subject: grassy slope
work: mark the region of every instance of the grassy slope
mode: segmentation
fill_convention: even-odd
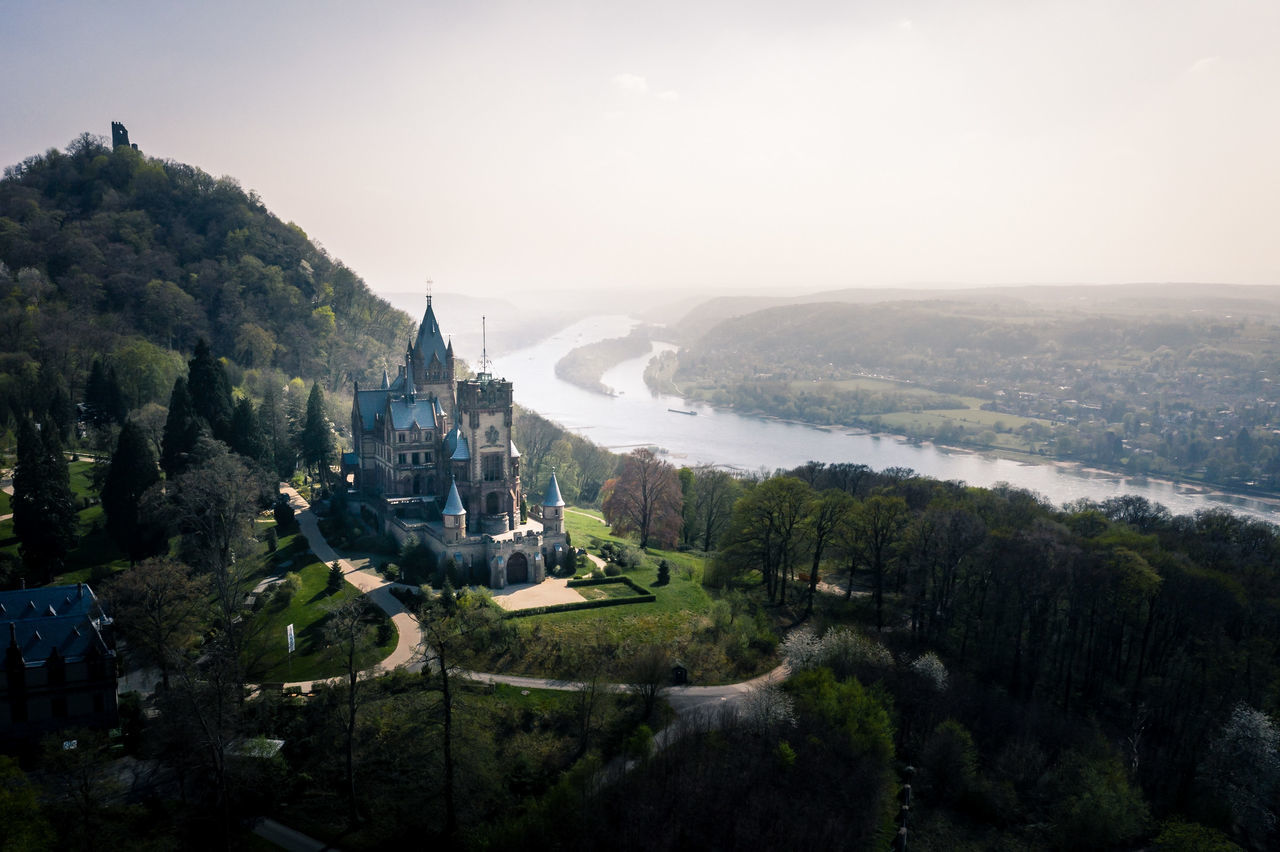
[[[529,617],[516,620],[519,637],[518,648],[476,663],[498,670],[553,677],[574,675],[577,654],[602,654],[620,669],[632,655],[646,645],[658,644],[687,666],[696,682],[727,682],[769,667],[773,660],[756,660],[746,669],[730,664],[715,641],[709,641],[711,597],[701,584],[703,556],[650,548],[642,565],[624,573],[656,594],[655,602]],[[566,512],[566,526],[576,547],[589,547],[591,538],[633,545],[627,538],[612,535],[597,511],[574,509]],[[666,558],[672,567],[669,585],[657,586],[658,563]]]
[[[329,567],[314,557],[297,534],[280,538],[277,552],[265,561],[266,573],[297,572],[303,584],[287,607],[277,611],[269,601],[256,615],[254,621],[254,661],[250,676],[266,682],[302,681],[336,676],[343,673],[340,661],[329,658],[324,649],[324,629],[329,613],[346,601],[359,595],[359,591],[347,581],[336,594],[327,589]],[[362,655],[361,668],[370,668],[393,651],[397,641],[396,631],[392,629],[389,640]],[[296,649],[290,661],[286,643],[286,627],[289,623],[295,625]],[[293,564],[280,567],[287,560]]]

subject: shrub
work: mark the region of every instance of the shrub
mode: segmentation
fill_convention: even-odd
[[[296,594],[303,587],[300,575],[295,572],[289,572],[282,581],[274,586],[271,597],[271,607],[278,611],[287,608]]]
[[[294,511],[288,500],[284,495],[280,495],[277,499],[273,508],[273,512],[278,528],[283,532],[289,533],[297,529],[297,523]]]
[[[591,572],[590,576],[594,579],[603,579],[605,576],[604,570],[597,567]]]
[[[670,581],[670,564],[667,559],[663,559],[659,562],[657,577],[657,585],[667,585]]]
[[[271,527],[267,532],[266,537],[266,542],[269,553],[274,553],[278,546],[278,535],[275,527]]]
[[[654,734],[648,725],[641,723],[627,739],[625,749],[628,758],[642,760],[648,758],[652,750]]]
[[[605,567],[604,572],[605,576],[610,577],[616,577],[621,575],[622,569],[617,565],[611,563]]]

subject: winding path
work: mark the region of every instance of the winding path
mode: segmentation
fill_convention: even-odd
[[[280,483],[280,491],[288,496],[301,530],[314,554],[328,565],[337,561],[342,568],[345,578],[364,593],[390,616],[398,631],[398,641],[395,650],[377,666],[366,671],[366,675],[383,673],[399,667],[419,672],[423,664],[417,652],[419,644],[417,624],[391,591],[393,587],[415,591],[417,587],[388,581],[359,569],[336,553],[321,533],[317,519],[309,504],[288,483]],[[784,680],[789,673],[785,664],[748,681],[715,686],[680,686],[664,688],[663,695],[681,720],[723,714],[728,707],[736,710],[743,697],[755,688]],[[583,687],[582,683],[568,680],[468,671],[458,672],[463,678],[484,683],[508,685],[519,688],[575,691]],[[660,748],[676,736],[671,725],[655,736],[655,748]],[[331,678],[318,681],[304,681],[285,684],[308,692],[315,683],[336,682],[342,678]],[[607,684],[607,690],[624,693],[629,687],[624,684]],[[602,561],[597,557],[591,557],[599,565]]]

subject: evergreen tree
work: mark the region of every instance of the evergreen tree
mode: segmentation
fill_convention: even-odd
[[[313,383],[307,402],[305,420],[299,441],[304,463],[309,466],[315,466],[322,484],[327,482],[332,455],[332,434],[324,412],[324,404],[323,393],[318,383]]]
[[[84,398],[85,416],[90,425],[99,428],[104,428],[112,424],[122,424],[127,414],[127,409],[115,369],[105,367],[101,361],[95,358],[86,384]]]
[[[48,422],[39,430],[30,420],[24,419],[19,428],[13,499],[14,531],[20,543],[20,553],[28,575],[43,583],[49,582],[62,567],[66,556],[75,541],[78,521],[67,465],[56,429]]]
[[[175,381],[169,404],[169,409],[163,433],[160,466],[170,479],[187,470],[190,455],[194,449],[201,433],[201,424],[190,395],[186,380],[180,377]]]
[[[235,404],[232,416],[229,440],[230,446],[236,453],[259,462],[268,463],[270,456],[269,449],[260,429],[258,415],[250,399],[241,397]]]
[[[221,363],[214,357],[205,340],[201,338],[197,342],[193,356],[189,363],[188,388],[196,413],[206,421],[214,438],[229,443],[233,406],[229,380]]]
[[[133,422],[126,422],[120,434],[101,493],[107,532],[122,550],[127,553],[132,563],[158,552],[164,545],[163,531],[156,531],[139,519],[139,506],[143,493],[160,478],[155,456],[142,429]]]
[[[70,440],[72,425],[75,420],[73,404],[61,377],[57,377],[49,397],[46,415],[45,425],[53,429],[60,441]]]
[[[258,419],[266,446],[266,455],[268,465],[279,479],[287,481],[293,474],[296,454],[291,448],[287,415],[281,407],[279,393],[273,385],[268,385],[264,391],[262,403],[258,411]]]

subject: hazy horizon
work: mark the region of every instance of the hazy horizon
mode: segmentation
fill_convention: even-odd
[[[1270,232],[1280,210],[1280,120],[1273,103],[1280,77],[1280,6],[1248,3],[942,2],[649,4],[628,10],[588,3],[394,4],[31,4],[0,0],[7,84],[0,94],[0,160],[6,166],[122,120],[143,152],[234,177],[384,293],[422,291],[428,277],[442,290],[509,299],[515,292],[591,289],[598,293],[797,293],[866,286],[943,287],[1162,281],[1280,284],[1280,244]]]

